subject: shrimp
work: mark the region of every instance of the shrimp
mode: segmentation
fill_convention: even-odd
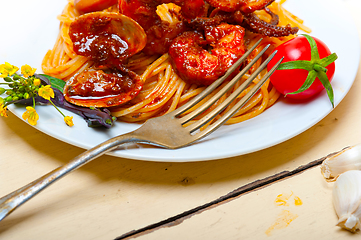
[[[217,21],[240,25],[245,28],[253,32],[273,37],[287,36],[298,32],[298,28],[287,26],[283,27],[274,25],[273,23],[268,23],[258,18],[254,13],[255,11],[265,9],[269,14],[273,14],[266,7],[275,0],[119,0],[119,11],[123,14],[130,17],[139,23],[143,28],[148,36],[146,46],[143,51],[146,55],[152,55],[156,54],[161,55],[167,52],[173,39],[186,31],[190,31],[196,29],[198,24],[213,24]],[[182,9],[177,13],[180,21],[171,24],[161,20],[156,11],[159,5],[166,3],[173,3],[177,5]],[[209,10],[213,10],[211,14],[209,16]],[[218,15],[211,15],[214,11]]]
[[[185,23],[180,20],[175,23],[171,23],[164,21],[162,21],[156,11],[158,5],[169,3],[174,3],[180,7],[181,7],[179,18],[190,20],[197,17],[205,17],[208,9],[206,3],[202,0],[130,0],[119,0],[119,12],[133,19],[139,23],[145,31],[147,35],[147,43],[143,51],[145,53],[149,55],[159,54],[160,55],[166,53],[168,50],[172,40],[185,31],[189,30]]]
[[[225,73],[229,67],[235,63],[245,52],[244,37],[245,31],[243,27],[236,25],[231,25],[226,23],[222,23],[217,26],[206,26],[204,32],[205,38],[199,31],[190,31],[186,32],[174,39],[169,49],[169,53],[171,61],[179,76],[184,80],[191,84],[204,85],[209,85]],[[206,50],[208,47],[212,47],[210,52]]]
[[[273,0],[207,0],[208,3],[213,7],[218,8],[223,11],[229,12],[233,12],[238,10],[242,12],[243,13],[249,13],[253,12],[257,10],[260,10],[264,8],[273,2],[275,1]]]
[[[141,51],[144,47],[146,43],[146,36],[142,27],[130,18],[118,13],[100,12],[93,12],[82,15],[72,22],[69,29],[69,36],[73,43],[73,50],[78,54],[86,57],[94,62],[95,69],[87,70],[72,77],[66,84],[64,90],[64,96],[66,100],[76,105],[88,107],[108,107],[120,105],[134,98],[142,89],[143,83],[138,75],[124,67],[126,61],[130,57]]]
[[[181,14],[183,18],[189,19],[193,19],[197,17],[202,17],[207,15],[208,8],[204,0],[119,0],[119,12],[133,19],[139,23],[144,29],[146,31],[153,26],[161,22],[160,18],[156,12],[157,6],[162,4],[173,3],[181,7]]]

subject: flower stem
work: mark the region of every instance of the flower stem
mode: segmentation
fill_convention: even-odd
[[[51,100],[50,98],[49,101],[56,109],[63,117],[66,117],[60,110]]]

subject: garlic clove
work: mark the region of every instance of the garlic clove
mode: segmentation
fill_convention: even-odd
[[[348,147],[344,149],[338,153],[332,156],[328,157],[322,162],[321,167],[321,171],[324,177],[328,181],[335,181],[339,175],[347,171],[352,170],[361,170],[361,143],[352,147]]]
[[[344,173],[340,174],[335,183],[333,187],[333,202],[335,210],[339,218],[337,225],[352,232],[360,229],[361,224],[360,220],[361,216],[361,171],[357,170],[351,170]]]

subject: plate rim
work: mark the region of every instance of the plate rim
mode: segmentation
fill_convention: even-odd
[[[161,162],[184,162],[205,161],[233,157],[259,151],[277,145],[290,139],[300,134],[315,125],[329,114],[334,109],[330,109],[317,117],[312,123],[285,137],[265,146],[264,144],[262,147],[251,149],[238,154],[236,150],[228,153],[216,154],[213,156],[201,157],[203,156],[197,156],[193,158],[184,158],[176,156],[177,150],[160,149],[163,151],[170,151],[174,153],[164,156],[147,156],[140,154],[135,154],[129,151],[118,150],[107,154],[112,156],[130,159],[139,160]],[[60,137],[47,129],[42,128],[43,124],[39,124],[33,127],[42,132],[54,138],[72,145],[85,149],[92,147],[78,142]],[[354,64],[356,67],[351,77],[352,78],[351,83],[344,91],[345,93],[335,103],[335,109],[347,94],[352,86],[356,77],[360,60],[360,54],[355,54],[356,60]],[[360,52],[360,42],[358,32],[355,23],[349,15],[348,17],[346,22],[351,23],[351,28],[355,29],[356,34],[355,34],[358,50],[357,52]],[[21,116],[21,112],[17,110],[19,108],[11,104],[9,110],[24,121]],[[341,0],[333,0],[328,2],[342,5],[343,11],[349,12]],[[51,117],[49,117],[50,121],[58,122]],[[325,97],[320,96],[316,99],[324,99]],[[246,121],[244,125],[249,125],[249,121]],[[64,126],[59,129],[64,131]],[[290,0],[285,4],[289,4]],[[45,113],[45,106],[44,111],[40,111]],[[203,144],[202,143],[195,143],[197,144]],[[319,2],[322,0],[316,0]],[[336,70],[337,72],[337,65]]]

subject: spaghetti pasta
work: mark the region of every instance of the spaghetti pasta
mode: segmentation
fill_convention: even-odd
[[[132,100],[122,105],[110,108],[111,113],[121,121],[132,122],[141,122],[153,117],[161,115],[173,110],[187,102],[187,101],[201,92],[205,88],[190,84],[182,80],[176,73],[171,63],[169,54],[167,53],[161,56],[149,55],[139,53],[128,60],[126,67],[140,75],[144,85],[140,93]],[[74,75],[92,67],[94,63],[85,57],[78,55],[73,51],[72,42],[68,34],[70,24],[81,14],[74,7],[73,0],[68,0],[68,4],[65,7],[62,14],[58,18],[60,25],[59,34],[52,49],[47,52],[42,63],[42,68],[44,73],[67,81]],[[268,81],[252,99],[233,116],[227,123],[232,124],[247,120],[260,114],[275,103],[280,95]],[[276,46],[294,37],[293,36],[276,38],[274,37],[266,37],[247,31],[245,36],[245,40],[248,45],[252,45],[262,37],[263,41],[252,54],[251,58],[255,56],[266,45],[270,43],[272,47],[265,53],[270,54]],[[310,31],[307,27],[303,25],[303,21],[286,10],[282,5],[285,0],[279,2],[275,2],[268,6],[271,11],[280,16],[280,24],[284,25],[289,24],[296,26],[306,32]],[[166,21],[178,21],[171,13],[170,15],[169,7],[158,7],[157,12],[162,19],[169,19]],[[243,81],[245,81],[260,64],[262,60],[261,58],[258,63],[226,94],[230,95]],[[262,19],[269,20],[269,15],[262,10],[256,12],[257,16]],[[200,115],[199,118],[221,103],[227,97],[225,96],[217,101],[212,108]],[[264,70],[257,78],[254,82],[254,84],[262,78],[266,71]],[[117,11],[116,6],[103,11]],[[243,94],[243,95],[253,87],[252,84]],[[235,103],[232,103],[227,109],[232,107]]]

